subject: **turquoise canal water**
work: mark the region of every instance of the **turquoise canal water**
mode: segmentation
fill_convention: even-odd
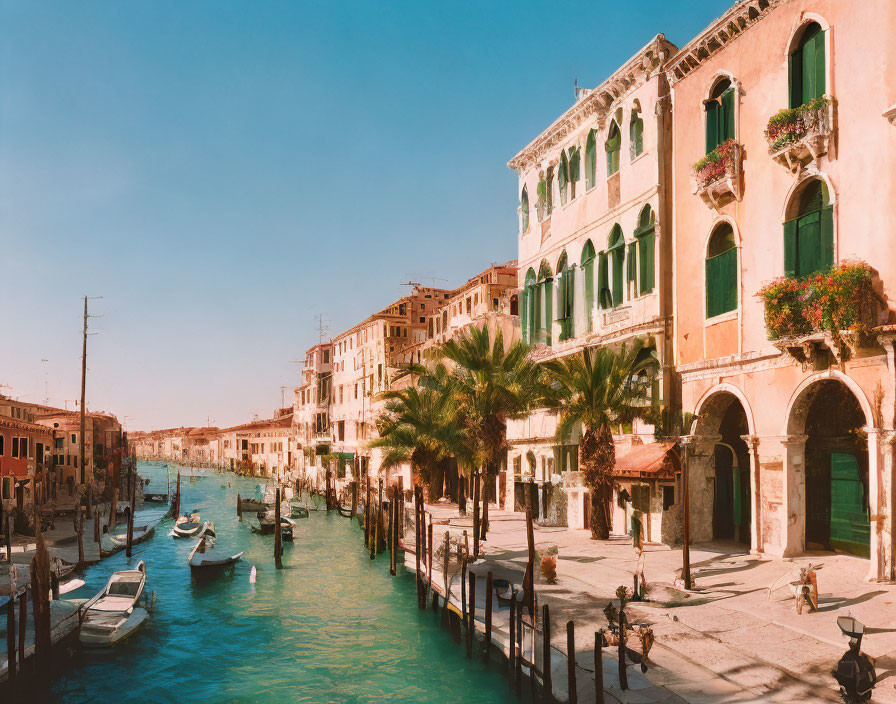
[[[323,511],[299,521],[294,544],[285,543],[284,569],[274,569],[272,539],[250,531],[247,516],[241,524],[234,515],[237,492],[248,495],[259,481],[212,474],[192,482],[182,479],[182,509],[200,509],[203,520],[215,520],[219,544],[246,553],[232,575],[203,586],[192,585],[187,558],[194,542],[169,538],[171,519],[162,522],[152,540],[136,547],[130,562],[122,552],[87,570],[85,588],[65,596],[86,597],[97,593],[112,572],[145,559],[148,569],[147,590],[156,594],[153,612],[143,631],[113,651],[77,651],[70,661],[59,667],[45,699],[63,702],[188,702],[192,704],[207,702],[454,702],[472,704],[513,700],[500,666],[489,669],[477,658],[466,660],[463,646],[456,644],[431,611],[417,611],[413,576],[390,577],[387,557],[369,561],[357,523]],[[149,491],[165,489],[165,469],[157,465],[143,465],[139,471],[153,480]],[[251,565],[257,566],[257,584],[248,583]]]

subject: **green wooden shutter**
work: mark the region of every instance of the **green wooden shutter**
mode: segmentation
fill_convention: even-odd
[[[583,266],[585,281],[584,287],[585,291],[586,328],[589,333],[592,329],[592,312],[594,297],[594,283],[593,279],[594,267],[594,263],[593,259],[588,259]]]
[[[558,179],[561,198],[561,204],[566,204],[567,200],[568,172],[568,163],[564,155],[558,171]]]
[[[722,289],[721,297],[722,309],[720,312],[727,312],[736,310],[737,306],[737,286],[738,282],[737,271],[737,248],[732,248],[719,256],[719,276]]]
[[[813,97],[819,97],[825,94],[826,90],[826,86],[825,67],[826,63],[825,54],[825,32],[819,31],[815,36],[815,83],[816,95]]]
[[[715,258],[707,258],[705,262],[705,280],[706,314],[707,318],[715,317],[718,306],[716,301],[717,297],[717,268]]]
[[[623,301],[624,279],[624,269],[625,249],[624,245],[620,244],[612,251],[612,304],[614,307],[620,305]]]
[[[816,73],[815,63],[816,61],[816,47],[815,36],[804,43],[801,50],[802,54],[801,59],[802,90],[801,99],[801,104],[807,104],[817,96]]]
[[[639,263],[641,272],[640,289],[640,294],[645,294],[651,292],[654,287],[654,247],[655,233],[653,229],[638,236],[639,258]]]
[[[563,473],[563,463],[564,457],[563,450],[562,446],[553,446],[554,466],[554,473]]]
[[[585,155],[586,165],[586,188],[590,188],[595,185],[596,177],[596,140],[594,132],[591,130],[586,142],[586,151]]]
[[[566,300],[566,316],[570,321],[569,326],[570,334],[572,334],[572,329],[574,316],[575,284],[575,265],[567,271]]]
[[[729,139],[733,139],[735,135],[734,120],[734,100],[735,92],[732,87],[722,95],[721,102],[721,108],[722,118],[720,121],[720,127],[719,144]]]
[[[523,233],[529,229],[529,203],[527,190],[524,187],[521,197],[521,203],[522,227]]]
[[[821,263],[822,269],[827,269],[834,265],[833,242],[833,205],[827,205],[821,211],[820,233],[821,245]]]
[[[544,282],[545,302],[545,342],[549,347],[552,343],[553,312],[552,314],[553,304],[552,280],[549,279]]]
[[[714,150],[719,144],[718,136],[719,130],[719,103],[714,100],[706,104],[706,153],[708,154]]]
[[[579,472],[578,461],[578,445],[572,445],[568,447],[568,463],[567,467],[569,471],[574,472]]]
[[[561,319],[565,317],[565,307],[566,295],[567,279],[566,270],[558,271],[558,300],[559,304],[558,313],[558,319]]]
[[[797,221],[796,252],[796,262],[797,276],[804,277],[822,269],[822,254],[821,233],[820,212],[816,211],[800,217]]]
[[[522,338],[524,342],[528,341],[527,333],[528,331],[527,326],[528,322],[527,317],[527,299],[528,289],[524,288],[520,293],[518,304],[521,326]]]
[[[631,242],[627,248],[627,282],[635,282],[637,269],[636,252],[637,242]]]
[[[531,318],[531,324],[533,332],[533,342],[537,344],[543,342],[541,332],[543,329],[542,319],[543,307],[543,297],[544,293],[542,284],[534,284],[532,290],[532,299],[534,300]]]
[[[784,273],[786,277],[795,277],[797,274],[796,268],[797,264],[796,260],[797,242],[797,220],[789,220],[784,223]]]
[[[598,272],[598,297],[600,308],[608,308],[612,306],[609,287],[608,262],[608,257],[606,252],[599,253]]]
[[[802,54],[801,50],[798,50],[788,57],[788,71],[789,83],[790,109],[801,106],[802,92],[802,70],[801,63]]]

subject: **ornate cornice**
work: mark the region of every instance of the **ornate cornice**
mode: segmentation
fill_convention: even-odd
[[[584,95],[571,107],[534,140],[507,163],[510,168],[519,172],[524,171],[544,158],[548,151],[577,129],[581,124],[594,115],[598,116],[599,122],[609,113],[617,100],[628,93],[632,86],[643,83],[658,69],[662,69],[663,64],[670,55],[677,50],[676,46],[667,40],[663,34],[658,34],[643,48],[611,76],[598,86],[590,91],[583,91]]]
[[[725,46],[733,41],[754,24],[765,17],[776,7],[791,0],[741,0],[673,56],[665,66],[666,75],[670,85],[673,85],[685,77]]]

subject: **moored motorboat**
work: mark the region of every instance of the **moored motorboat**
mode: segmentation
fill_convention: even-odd
[[[188,559],[193,577],[198,580],[214,576],[225,568],[234,565],[242,558],[243,552],[232,555],[225,553],[216,545],[216,535],[213,523],[207,522],[201,537],[192,550]]]
[[[140,561],[135,569],[115,572],[110,578],[103,590],[81,607],[81,611],[84,615],[80,627],[80,642],[87,647],[101,647],[115,645],[130,636],[144,623],[148,616],[146,609],[136,606],[144,590],[146,579],[146,566],[144,561]]]

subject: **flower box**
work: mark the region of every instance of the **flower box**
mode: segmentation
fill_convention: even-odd
[[[731,138],[721,144],[692,166],[693,186],[693,193],[700,196],[708,206],[717,209],[730,200],[739,200],[741,196],[741,189],[740,170],[742,155],[742,147]]]
[[[803,166],[828,152],[834,128],[834,100],[826,95],[796,108],[782,110],[770,118],[765,134],[769,149],[769,153],[773,159],[796,174]]]
[[[877,323],[879,302],[874,286],[874,272],[868,264],[863,262],[849,262],[801,279],[785,278],[778,279],[764,286],[756,295],[764,300],[766,326],[770,340],[784,340],[787,347],[804,347],[804,362],[811,356],[803,343],[808,338],[816,338],[830,347],[839,361],[844,345],[854,349],[858,339],[866,336]]]

